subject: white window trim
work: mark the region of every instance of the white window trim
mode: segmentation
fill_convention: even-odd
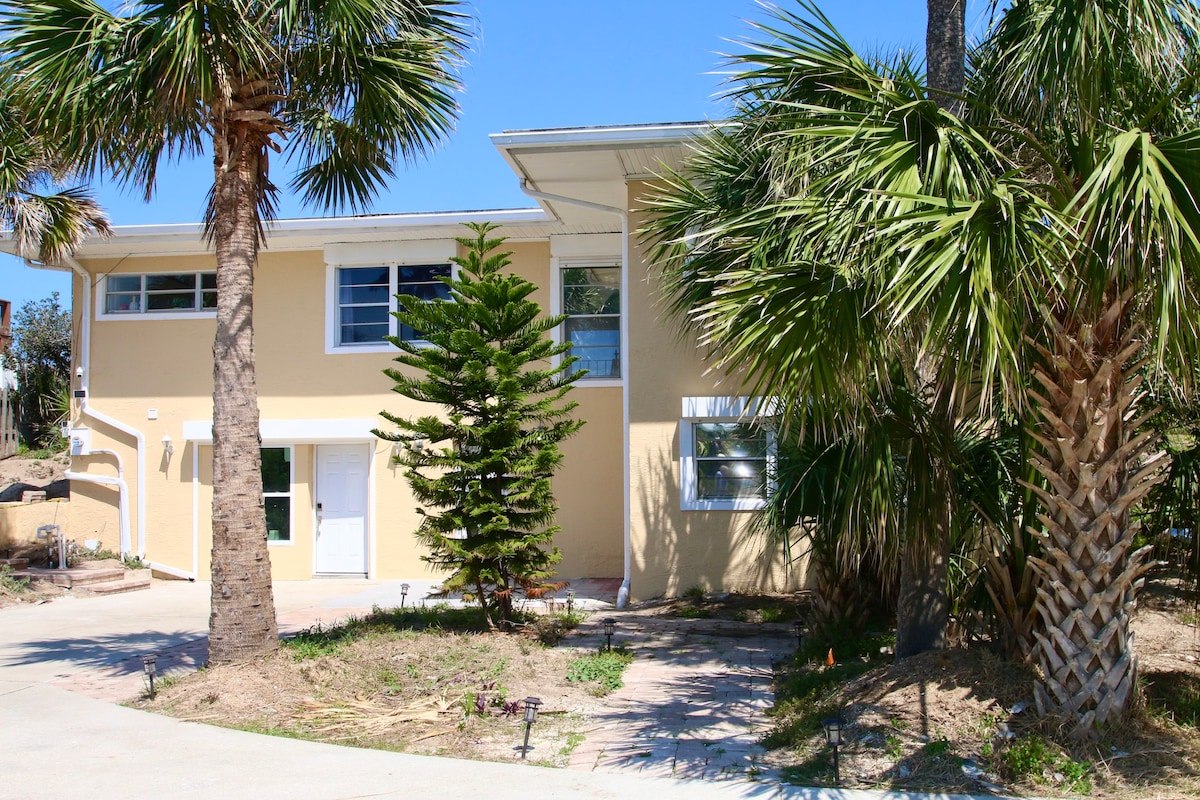
[[[754,511],[762,509],[766,502],[765,498],[736,498],[721,500],[705,500],[698,497],[697,465],[694,426],[698,422],[721,422],[748,423],[774,415],[774,404],[761,398],[733,397],[683,397],[679,428],[680,454],[681,511]],[[768,476],[774,472],[776,461],[776,441],[774,432],[768,429],[766,433],[767,439],[766,469]],[[773,489],[768,482],[767,493]]]
[[[551,316],[563,315],[562,288],[562,271],[574,267],[609,267],[621,270],[622,264],[620,255],[592,255],[590,256],[554,256],[551,260],[550,288],[551,294]],[[585,376],[576,381],[574,387],[621,387],[624,383],[624,378],[628,373],[628,353],[620,352],[620,378],[602,377],[593,378]],[[619,331],[624,327],[627,310],[627,293],[622,290],[620,302]],[[563,327],[561,323],[552,330],[551,335],[555,344],[563,344]],[[562,361],[562,356],[556,356],[553,364],[557,367]]]
[[[110,277],[149,276],[158,275],[173,275],[215,273],[214,269],[204,269],[200,270],[160,270],[139,272],[119,273],[115,272],[104,274],[99,280],[94,299],[94,320],[99,321],[137,321],[215,319],[217,315],[216,309],[140,312],[110,312],[106,311],[107,282]]]
[[[397,322],[390,314],[396,310],[395,297],[397,291],[399,267],[447,264],[451,265],[451,276],[457,278],[460,268],[450,260],[457,254],[457,243],[453,240],[422,240],[415,241],[356,243],[335,243],[326,247],[325,330],[325,354],[332,355],[371,353],[396,353],[396,348],[386,340],[376,344],[339,345],[340,327],[338,318],[337,271],[342,268],[384,267],[389,268],[389,335],[396,336]]]
[[[289,468],[288,492],[268,492],[264,490],[264,499],[270,497],[289,497],[289,538],[285,540],[268,540],[269,547],[287,547],[294,546],[296,542],[295,528],[296,508],[294,486],[295,488],[295,447],[291,444],[283,444],[262,442],[259,449],[280,449],[288,451],[287,461]]]

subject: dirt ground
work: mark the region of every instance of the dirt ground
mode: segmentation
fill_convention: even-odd
[[[253,664],[210,669],[169,682],[152,704],[143,698],[138,705],[186,719],[355,745],[482,760],[516,760],[524,727],[514,701],[533,694],[545,701],[533,733],[530,763],[563,767],[572,749],[585,739],[589,716],[607,703],[595,686],[566,681],[568,664],[584,652],[566,646],[546,647],[527,635],[402,631],[387,639],[355,642],[333,652],[299,656],[290,649]],[[1052,745],[1042,765],[1018,775],[1005,768],[1001,753],[1016,737],[1053,732],[1035,716],[1031,673],[978,648],[926,655],[897,664],[883,664],[834,690],[847,725],[847,743],[841,752],[842,786],[971,792],[997,791],[1034,796],[1166,798],[1200,796],[1200,733],[1140,710],[1127,728],[1098,744],[1067,751]],[[1134,626],[1143,682],[1179,673],[1200,682],[1200,645],[1193,606],[1164,592],[1147,592]],[[795,607],[795,598],[749,598],[736,595],[701,604],[687,600],[648,604],[640,613],[693,616],[701,605],[709,616],[745,620],[749,625]],[[826,783],[828,753],[816,732],[808,745],[771,751],[767,762],[799,783]],[[1067,755],[1082,765],[1079,777],[1068,770]]]
[[[0,491],[15,483],[25,483],[37,486],[43,486],[62,479],[69,464],[69,458],[65,452],[48,459],[31,459],[19,457],[12,457],[0,460]]]

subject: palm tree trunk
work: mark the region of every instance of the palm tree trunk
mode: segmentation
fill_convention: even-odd
[[[930,97],[942,108],[957,114],[961,114],[962,102],[952,95],[963,95],[965,76],[965,0],[927,0],[926,69]]]
[[[213,447],[213,516],[212,585],[209,648],[209,664],[240,661],[276,650],[279,641],[273,598],[262,486],[258,402],[253,341],[253,267],[257,257],[258,229],[257,202],[262,154],[251,139],[218,133],[214,136],[215,172],[212,233],[216,252],[218,289],[217,328],[214,343]]]
[[[1149,454],[1153,433],[1137,433],[1141,421],[1133,418],[1141,380],[1136,373],[1142,345],[1128,321],[1129,294],[1114,299],[1098,320],[1090,325],[1073,318],[1056,323],[1049,347],[1039,347],[1044,362],[1032,374],[1045,393],[1030,392],[1039,406],[1040,421],[1035,425],[1032,464],[1051,486],[1049,492],[1032,486],[1041,508],[1039,519],[1045,529],[1041,556],[1029,559],[1042,579],[1037,590],[1037,608],[1046,631],[1035,630],[1035,656],[1043,674],[1036,696],[1039,712],[1060,714],[1075,723],[1074,735],[1092,738],[1124,717],[1136,690],[1136,666],[1130,622],[1150,546],[1131,552],[1135,527],[1129,511],[1162,477],[1162,453]]]
[[[949,531],[944,522],[938,522],[931,541],[914,541],[906,546],[902,558],[897,609],[897,623],[895,658],[903,659],[925,652],[944,649],[946,645],[946,633],[949,614],[948,585],[949,550]]]

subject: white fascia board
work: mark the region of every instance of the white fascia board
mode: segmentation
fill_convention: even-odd
[[[380,425],[376,418],[338,418],[334,419],[288,419],[284,420],[268,419],[260,420],[260,437],[265,444],[272,442],[294,444],[332,442],[353,442],[370,441],[375,439],[371,431]],[[200,444],[212,444],[212,420],[193,420],[183,422],[183,439]]]
[[[334,241],[379,240],[417,229],[444,229],[449,237],[462,235],[461,224],[473,222],[490,222],[502,225],[531,225],[551,223],[557,221],[540,208],[399,214],[282,220],[267,224],[267,250],[319,249]],[[96,258],[121,255],[200,254],[212,252],[203,239],[203,226],[197,223],[115,226],[111,238],[90,238],[76,253],[76,258]]]
[[[689,122],[605,127],[507,131],[489,135],[493,145],[500,149],[541,148],[553,147],[570,148],[575,147],[657,145],[686,141],[729,123],[719,122]]]

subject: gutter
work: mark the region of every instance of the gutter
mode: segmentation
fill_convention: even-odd
[[[623,444],[623,580],[618,592],[617,608],[624,608],[628,605],[631,591],[631,491],[630,487],[631,471],[630,442],[630,392],[631,366],[629,343],[628,283],[629,267],[629,219],[627,210],[580,199],[547,193],[530,188],[528,179],[521,179],[520,190],[529,197],[550,202],[560,202],[615,215],[621,219],[621,239],[622,243],[620,287],[624,311],[621,315],[620,338],[623,366],[622,394]]]

